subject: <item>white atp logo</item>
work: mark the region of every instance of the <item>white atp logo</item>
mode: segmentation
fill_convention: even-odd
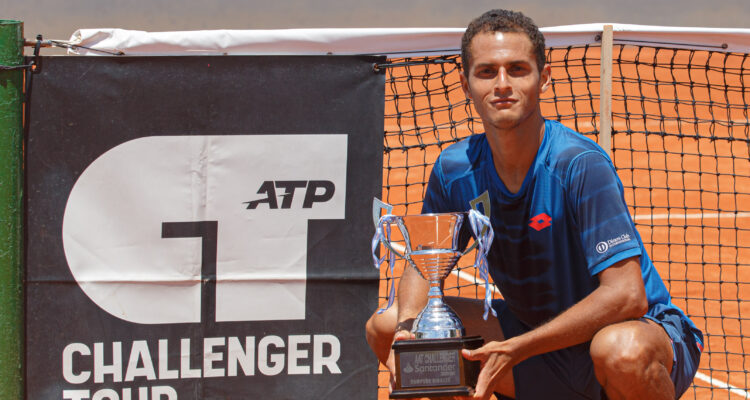
[[[156,136],[140,138],[121,144],[102,155],[85,170],[73,187],[66,206],[63,223],[63,245],[69,268],[81,288],[92,301],[111,315],[131,322],[145,324],[194,323],[210,318],[219,321],[297,320],[305,318],[305,304],[308,219],[344,219],[345,213],[347,135],[230,135],[226,136]],[[246,202],[258,197],[258,189],[265,181],[313,181],[330,182],[325,196],[313,193],[311,198],[321,200],[310,205],[310,197],[296,196],[288,208],[271,209],[262,205],[249,211]]]

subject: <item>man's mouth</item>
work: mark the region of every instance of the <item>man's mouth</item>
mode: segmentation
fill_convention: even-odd
[[[497,99],[492,101],[491,104],[497,108],[506,108],[510,107],[515,103],[518,101],[516,99],[508,98],[503,98],[501,99]]]

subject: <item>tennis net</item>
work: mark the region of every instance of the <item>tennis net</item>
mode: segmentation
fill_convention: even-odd
[[[748,398],[750,359],[750,197],[750,119],[748,115],[750,64],[748,54],[698,46],[665,47],[655,44],[614,43],[612,82],[601,82],[601,46],[596,44],[548,48],[548,59],[552,67],[552,85],[542,98],[542,113],[597,141],[601,140],[600,85],[611,85],[611,157],[624,185],[626,201],[648,251],[674,300],[704,333],[706,343],[697,378],[682,399]],[[425,57],[390,59],[386,69],[386,98],[383,200],[395,206],[393,214],[419,214],[431,168],[441,150],[467,136],[483,132],[482,124],[460,87],[460,57],[452,54]],[[483,296],[482,282],[471,267],[463,264],[446,282],[446,294],[473,297]],[[385,301],[387,286],[398,282],[398,271],[391,277],[386,268],[381,268],[381,302]],[[387,375],[381,370],[379,398],[387,398]]]

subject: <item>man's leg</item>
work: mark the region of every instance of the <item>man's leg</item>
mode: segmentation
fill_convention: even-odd
[[[366,339],[369,345],[380,362],[384,365],[386,365],[391,350],[397,323],[397,318],[398,302],[396,299],[393,304],[381,314],[375,312],[366,323]]]
[[[675,388],[670,376],[673,365],[673,351],[670,338],[663,328],[652,320],[631,320],[607,326],[595,334],[591,343],[590,350],[596,376],[610,400],[631,399],[675,399]]]

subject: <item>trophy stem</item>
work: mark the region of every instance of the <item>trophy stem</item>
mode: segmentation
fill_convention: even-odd
[[[443,294],[440,283],[442,281],[438,279],[433,279],[429,281],[428,304],[432,304],[433,300],[437,300],[441,305],[443,302]]]
[[[412,331],[417,339],[437,339],[463,337],[465,333],[465,330],[460,320],[454,311],[444,302],[443,293],[441,289],[441,279],[430,279],[430,286],[428,294],[428,303],[418,316],[414,324]]]

